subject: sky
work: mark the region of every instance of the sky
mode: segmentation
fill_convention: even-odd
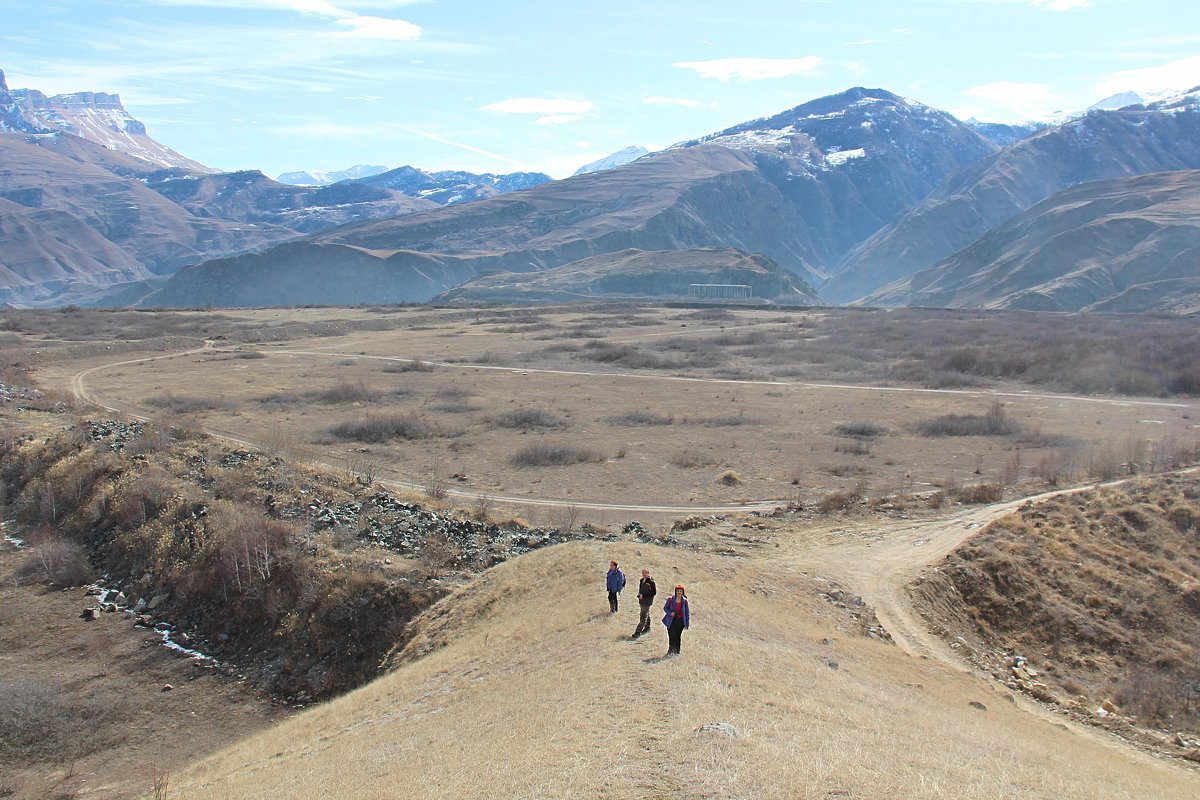
[[[51,94],[90,91],[116,93],[155,139],[197,161],[221,170],[258,169],[273,177],[285,171],[331,171],[362,164],[487,172],[542,171],[556,178],[631,144],[658,149],[858,86],[882,88],[965,118],[1011,123],[1081,109],[1116,92],[1190,88],[1200,83],[1200,4],[1190,0],[703,0],[574,0],[25,0],[0,0],[0,65],[11,88],[32,88]]]

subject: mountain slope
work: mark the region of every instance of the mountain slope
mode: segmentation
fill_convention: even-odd
[[[951,178],[898,221],[877,232],[842,259],[833,277],[819,288],[823,297],[838,302],[849,302],[889,283],[928,267],[966,245],[1019,212],[1061,190],[1080,183],[1162,171],[1200,168],[1200,95],[1191,95],[1172,102],[1113,111],[1097,111],[1059,126],[1036,133]]]
[[[1060,192],[1015,217],[933,267],[883,288],[865,298],[867,304],[966,307],[976,306],[1057,311],[1104,310],[1136,311],[1167,310],[1189,313],[1200,311],[1200,171],[1181,171],[1089,183]]]
[[[819,301],[811,287],[764,256],[731,249],[707,248],[703,249],[648,252],[634,249],[597,255],[555,268],[533,273],[491,272],[473,279],[435,298],[435,302],[493,302],[497,303],[574,302],[586,299],[619,298],[688,297],[691,284],[735,284],[748,287],[754,300],[780,300],[796,304],[815,304]]]
[[[395,190],[410,197],[423,199],[442,206],[471,202],[539,185],[551,181],[550,177],[542,173],[521,172],[506,174],[476,174],[463,171],[444,171],[428,172],[408,165],[378,174],[357,179],[351,183],[372,187]]]
[[[771,118],[747,123],[611,169],[558,181],[472,203],[340,228],[308,239],[313,247],[334,243],[386,256],[399,250],[456,256],[476,274],[493,270],[527,272],[556,268],[596,255],[627,250],[657,251],[726,248],[761,254],[813,285],[827,277],[826,269],[847,250],[916,203],[953,170],[995,152],[996,146],[948,115],[881,90],[855,89],[801,106]],[[419,171],[401,169],[362,181],[376,186],[419,177]],[[206,303],[221,305],[227,301],[215,293]],[[289,270],[289,260],[279,257],[276,268]],[[275,258],[267,251],[262,264]]]
[[[380,165],[356,165],[345,169],[332,172],[323,172],[295,171],[280,174],[276,179],[281,183],[292,185],[317,186],[327,185],[345,180],[363,178],[387,172],[388,167]]]

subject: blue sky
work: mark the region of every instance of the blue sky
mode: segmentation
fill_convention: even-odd
[[[361,163],[494,172],[538,170],[563,178],[579,166],[634,143],[657,149],[858,85],[884,88],[956,114],[994,121],[1017,121],[1082,108],[1116,91],[1188,88],[1200,83],[1200,3],[1171,0],[759,0],[755,2],[472,0],[0,0],[0,64],[11,88],[37,88],[49,94],[82,91],[118,92],[129,112],[147,124],[151,136],[190,157],[223,170],[257,168],[272,176],[291,170],[334,170]]]

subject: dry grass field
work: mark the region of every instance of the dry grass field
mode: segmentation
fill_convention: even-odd
[[[1040,387],[1078,384],[1098,369],[1114,374],[1120,369],[1097,362],[1068,323],[1039,335],[1074,351],[1031,350],[1022,318],[936,315],[898,320],[881,313],[617,307],[612,309],[450,312],[425,309],[306,309],[298,311],[188,312],[196,346],[207,337],[209,349],[172,357],[118,356],[72,344],[57,355],[50,343],[31,356],[43,385],[74,389],[114,409],[197,424],[220,434],[421,486],[435,484],[460,497],[463,506],[479,495],[503,499],[518,513],[540,522],[539,501],[575,504],[598,521],[617,521],[633,513],[667,518],[693,507],[816,499],[836,491],[894,495],[987,483],[1002,489],[1026,482],[1052,485],[1171,465],[1196,449],[1198,403],[1189,397],[1071,396]],[[1146,335],[1177,343],[1191,330],[1186,321],[1167,319]],[[1002,363],[979,341],[1026,348]],[[1127,388],[1153,388],[1149,377],[1128,370]],[[1030,366],[1036,352],[1060,364]],[[1004,425],[976,425],[998,411]],[[167,330],[178,336],[188,325],[176,320]],[[1173,363],[1162,346],[1158,364]]]

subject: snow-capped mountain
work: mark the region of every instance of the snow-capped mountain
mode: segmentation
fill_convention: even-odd
[[[280,183],[304,186],[325,186],[345,180],[361,179],[381,174],[388,171],[388,167],[380,165],[356,165],[345,169],[331,172],[313,171],[297,171],[280,174],[277,179]]]
[[[7,92],[13,110],[25,126],[12,125],[12,129],[30,132],[47,132],[62,131],[164,167],[185,169],[193,172],[210,173],[217,171],[180,154],[156,141],[148,135],[144,124],[131,116],[122,106],[119,95],[88,92],[50,96],[33,89],[16,89]]]
[[[650,153],[646,148],[637,145],[624,148],[608,156],[585,165],[574,172],[572,176],[577,176],[614,168],[634,161]]]
[[[370,186],[398,191],[411,197],[429,200],[444,206],[460,204],[533,187],[551,181],[550,177],[542,173],[476,174],[463,171],[441,171],[429,172],[410,166],[404,166],[396,169],[356,181]]]

